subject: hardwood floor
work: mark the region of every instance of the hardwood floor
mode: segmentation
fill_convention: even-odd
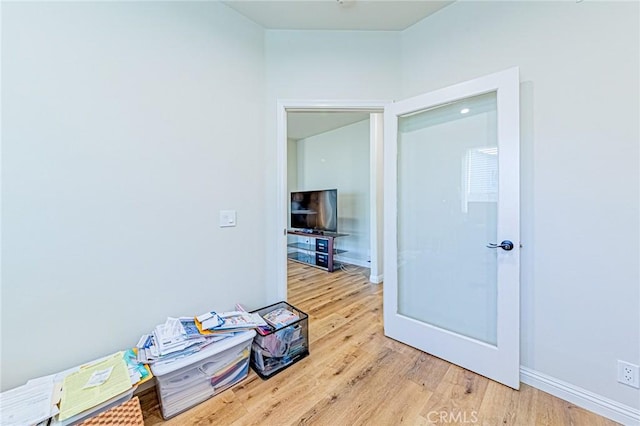
[[[348,266],[348,270],[331,273],[289,261],[289,302],[309,315],[310,356],[264,382],[252,370],[246,379],[232,388],[163,423],[154,389],[140,395],[146,425],[190,425],[394,425],[461,424],[492,425],[614,425],[617,424],[524,384],[516,391],[383,336],[382,317],[382,286],[368,283],[367,269]]]

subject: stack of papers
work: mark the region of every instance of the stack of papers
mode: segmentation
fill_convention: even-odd
[[[137,361],[144,364],[169,363],[195,353],[207,346],[225,338],[232,336],[239,332],[255,328],[264,333],[270,330],[270,327],[259,314],[246,312],[238,305],[235,311],[219,313],[211,311],[192,317],[167,318],[164,324],[157,325],[151,333],[141,336],[136,346],[137,354]]]
[[[168,355],[174,352],[178,352],[184,350],[190,346],[205,342],[206,339],[202,335],[192,336],[188,336],[186,331],[179,318],[170,318],[163,324],[156,326],[152,334],[153,334],[160,356]]]
[[[263,315],[263,316],[266,321],[273,326],[277,328],[280,328],[287,325],[299,320],[300,318],[297,314],[285,308],[277,308]]]
[[[219,314],[219,317],[223,320],[222,324],[214,328],[216,330],[228,330],[247,329],[259,327],[267,325],[260,315],[256,313],[251,313],[243,311],[232,311]]]
[[[136,385],[152,378],[153,376],[148,366],[138,363],[133,349],[125,352],[119,352],[81,366],[77,366],[56,374],[30,380],[27,384],[0,394],[0,425],[25,425],[50,424],[55,426],[72,424],[105,410],[110,407],[109,403],[119,403],[131,397]]]
[[[5,425],[16,425],[35,424],[47,420],[59,412],[57,405],[60,395],[61,385],[55,383],[54,376],[52,375],[29,381],[25,385],[0,393],[0,424]]]
[[[63,381],[62,388],[62,394],[58,419],[62,421],[92,408],[130,390],[132,386],[127,366],[121,351],[101,361],[82,367],[77,371],[66,376]]]
[[[213,329],[223,324],[224,320],[215,312],[211,311],[197,316],[194,320],[194,326],[196,320],[200,323],[201,329],[206,330]]]
[[[126,363],[131,381],[132,385],[138,385],[147,381],[151,380],[153,376],[150,369],[148,365],[138,362],[137,356],[138,350],[137,348],[126,350],[123,357]]]
[[[201,333],[196,325],[196,320],[190,317],[180,318],[175,318],[169,317],[164,324],[156,326],[150,334],[146,334],[141,337],[136,346],[137,352],[137,361],[144,364],[165,363],[169,363],[197,352],[215,342],[233,335],[233,332],[217,333]]]
[[[256,328],[269,327],[259,314],[246,312],[247,311],[237,310],[217,314],[213,312],[206,313],[195,317],[195,324],[201,334],[213,334],[223,332],[236,332]]]

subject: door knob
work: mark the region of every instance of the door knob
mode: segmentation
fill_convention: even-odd
[[[514,248],[514,244],[510,241],[509,240],[505,240],[498,244],[494,243],[490,243],[485,247],[492,248],[501,248],[506,251],[510,251]]]

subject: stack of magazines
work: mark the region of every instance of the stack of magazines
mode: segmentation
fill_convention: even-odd
[[[193,317],[167,318],[164,324],[157,325],[151,333],[141,336],[136,346],[138,362],[146,364],[156,364],[169,363],[195,353],[216,342],[234,335],[239,332],[255,328],[268,328],[268,324],[258,315],[239,310],[219,313],[212,311]]]
[[[291,311],[286,308],[281,307],[273,310],[263,315],[264,320],[276,328],[280,328],[290,324],[300,319],[299,315]]]
[[[251,313],[241,310],[236,310],[217,314],[214,312],[210,312],[200,315],[195,318],[195,324],[200,333],[205,333],[205,334],[244,330],[267,326],[266,322],[262,318],[261,316],[255,313]]]
[[[223,339],[234,334],[232,333],[223,333],[207,335],[200,334],[195,324],[194,318],[175,318],[169,317],[164,324],[157,325],[151,333],[141,336],[136,346],[138,350],[137,357],[138,361],[147,364],[172,362],[176,360],[192,354],[215,342]]]

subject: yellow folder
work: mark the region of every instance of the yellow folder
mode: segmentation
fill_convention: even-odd
[[[81,367],[79,371],[70,374],[64,379],[58,420],[62,421],[95,406],[125,392],[132,387],[126,364],[121,351],[107,358],[96,363]],[[90,386],[90,380],[100,374],[107,377],[101,384]]]

